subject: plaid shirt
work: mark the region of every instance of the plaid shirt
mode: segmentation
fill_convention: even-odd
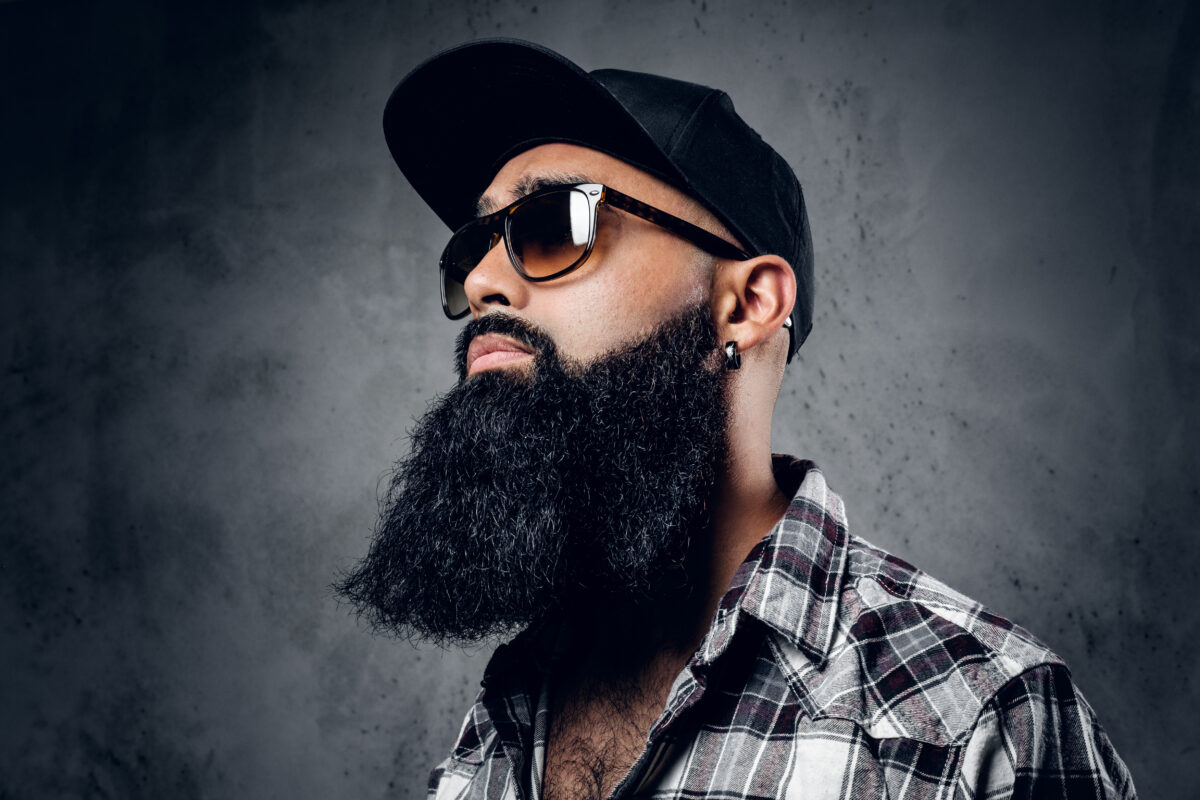
[[[613,798],[830,798],[1135,798],[1132,780],[1062,661],[1030,634],[900,560],[847,533],[843,504],[812,463],[778,458],[781,485],[800,484],[785,516],[745,559],[724,596],[706,638],[672,686],[664,710],[649,731],[643,752],[613,793]],[[539,653],[547,632],[529,631],[496,651],[485,673],[482,692],[467,717],[453,754],[430,775],[430,797],[440,800],[540,800],[548,708]]]

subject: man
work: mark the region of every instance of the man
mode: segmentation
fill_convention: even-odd
[[[429,792],[439,798],[1134,797],[1131,779],[1061,661],[1027,632],[847,532],[842,503],[813,464],[770,454],[771,417],[785,367],[811,328],[814,293],[811,241],[800,186],[788,165],[737,116],[727,95],[690,83],[613,69],[586,73],[561,56],[528,43],[494,39],[454,48],[419,66],[398,85],[385,110],[384,133],[400,169],[454,233],[441,258],[442,303],[448,317],[471,317],[458,340],[459,385],[435,403],[413,432],[413,452],[399,464],[370,553],[339,588],[376,626],[406,636],[457,643],[516,633],[495,652],[452,754],[432,775]]]

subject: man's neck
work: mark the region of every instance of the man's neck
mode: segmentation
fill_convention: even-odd
[[[652,664],[674,664],[680,669],[706,636],[721,598],[725,594],[737,569],[752,549],[783,516],[790,501],[775,482],[769,453],[752,468],[731,458],[714,494],[710,531],[694,538],[689,559],[689,588],[651,603],[623,604],[614,602],[594,604],[571,615],[571,626],[576,630],[576,656],[604,672],[628,676],[641,670],[658,671]],[[580,646],[592,652],[585,655],[577,650]]]
[[[710,551],[707,555],[708,570],[706,591],[708,599],[708,620],[712,618],[736,571],[756,544],[766,536],[786,513],[790,499],[779,486],[774,475],[769,443],[764,444],[744,454],[732,451],[717,489],[713,510],[713,534],[710,540]]]

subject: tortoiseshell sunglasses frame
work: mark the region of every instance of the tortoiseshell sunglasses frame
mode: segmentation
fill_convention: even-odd
[[[463,235],[481,227],[492,233],[489,249],[503,236],[510,263],[520,276],[531,282],[540,283],[561,277],[580,267],[590,256],[594,248],[598,223],[598,208],[602,203],[646,220],[675,234],[718,258],[743,261],[751,256],[732,243],[683,219],[598,183],[584,183],[551,187],[530,194],[497,211],[470,221],[455,231],[443,252],[439,264],[441,297],[444,312],[449,319],[459,319],[469,313],[469,306],[454,314],[447,300],[447,270],[456,268],[449,257],[456,241]],[[509,233],[512,215],[524,204],[547,195],[563,192],[579,192],[587,199],[589,206],[589,221],[588,241],[582,254],[569,265],[546,276],[531,276],[524,269],[512,246]],[[466,270],[458,283],[464,286],[470,270]]]

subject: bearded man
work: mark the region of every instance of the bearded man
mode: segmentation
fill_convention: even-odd
[[[455,644],[512,636],[493,656],[453,752],[431,776],[430,795],[439,798],[719,798],[1135,797],[1131,779],[1061,660],[1027,632],[848,532],[842,503],[813,463],[771,454],[771,420],[785,367],[811,330],[814,294],[811,238],[799,183],[789,166],[737,114],[725,93],[673,79],[619,70],[586,72],[556,53],[522,41],[488,40],[457,47],[425,62],[398,84],[385,109],[384,132],[399,169],[454,233],[441,258],[442,303],[450,319],[468,317],[457,347],[458,384],[418,421],[410,455],[399,463],[369,555],[338,587],[375,626],[405,636]]]

